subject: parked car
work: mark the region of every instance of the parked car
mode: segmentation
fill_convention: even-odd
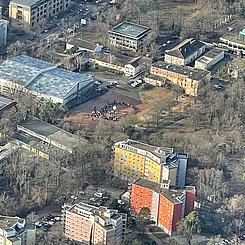
[[[49,227],[44,226],[43,225],[41,229],[44,231],[49,231]]]
[[[53,218],[57,221],[60,221],[61,219],[61,217],[57,216]]]
[[[102,198],[103,197],[103,193],[99,192],[98,192],[93,195],[96,197]]]
[[[125,204],[125,202],[121,200],[118,200],[118,204],[123,205]]]
[[[223,210],[221,208],[217,208],[215,209],[214,210],[215,213],[219,213]]]
[[[100,81],[95,81],[96,86],[97,85],[100,85],[104,82]]]
[[[118,81],[114,81],[109,84],[113,85],[119,85],[119,82]]]

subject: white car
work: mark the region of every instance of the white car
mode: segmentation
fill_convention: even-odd
[[[120,200],[118,200],[118,204],[122,205],[125,204],[124,201]]]
[[[77,198],[77,197],[73,195],[69,198],[76,200]]]
[[[96,197],[102,198],[103,197],[103,193],[98,192],[93,195]]]
[[[215,213],[219,213],[223,210],[221,208],[217,208],[215,209],[214,210]]]
[[[113,85],[119,85],[119,82],[118,81],[114,81],[109,84]]]
[[[214,84],[214,88],[217,89],[221,89],[223,87],[218,84]]]
[[[73,28],[68,28],[67,31],[68,34],[72,33],[74,31]]]

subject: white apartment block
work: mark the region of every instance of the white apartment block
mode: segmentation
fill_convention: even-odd
[[[24,219],[18,217],[14,217],[4,216],[0,215],[0,244],[3,245],[31,245],[35,244],[36,238],[36,232],[35,225],[31,224],[27,224]]]

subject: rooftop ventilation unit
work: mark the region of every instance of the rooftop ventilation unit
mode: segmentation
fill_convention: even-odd
[[[197,40],[193,39],[190,41],[190,44],[194,44],[196,41]]]

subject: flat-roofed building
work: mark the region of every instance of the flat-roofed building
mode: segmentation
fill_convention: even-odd
[[[179,66],[160,61],[159,61],[151,65],[150,72],[151,74],[156,75],[163,77],[167,80],[183,88],[184,89],[186,94],[193,96],[197,96],[199,88],[203,86],[209,82],[211,78],[211,73],[208,71],[204,71],[191,68],[182,66]]]
[[[169,186],[169,181],[166,181],[161,184],[156,183],[145,179],[140,179],[131,185],[130,198],[130,209],[133,214],[138,214],[142,208],[149,208],[152,221],[155,221],[156,225],[162,228],[167,234],[171,235],[175,230],[176,232],[178,222],[182,219],[192,211],[194,210],[195,192],[195,186],[187,186],[182,188],[174,189]]]
[[[169,148],[161,147],[150,145],[140,142],[128,139],[129,140],[122,141],[115,143],[114,148],[114,173],[121,178],[131,183],[138,179],[142,177],[157,183],[161,183],[166,180],[170,180],[170,186],[178,186],[180,187],[185,186],[185,182],[187,165],[187,154],[182,154],[174,152],[173,148]]]
[[[20,218],[16,216],[17,217],[13,217],[0,215],[0,244],[3,245],[31,245],[35,244],[36,240],[36,230],[35,225],[26,223],[25,219]]]
[[[142,50],[145,44],[144,42],[147,36],[150,31],[150,28],[136,24],[129,22],[123,22],[112,28],[109,32],[109,45],[120,49],[130,50],[135,51],[137,52]]]
[[[2,48],[6,46],[7,42],[7,33],[8,21],[3,19],[0,19],[0,52]]]
[[[14,141],[11,141],[9,142],[3,146],[0,146],[0,163],[6,162],[13,153],[19,149],[18,143],[17,145]]]
[[[89,91],[93,85],[93,79],[87,76],[59,68],[54,64],[26,56],[20,56],[6,60],[0,66],[0,92],[7,95],[17,91],[28,92],[38,97],[57,103],[66,104],[80,96],[87,100]]]
[[[214,48],[199,58],[195,61],[195,68],[198,69],[203,70],[207,70],[211,68],[225,57],[225,51],[222,49],[218,48]]]
[[[67,150],[62,149],[58,147],[48,143],[44,141],[39,138],[35,137],[23,132],[16,132],[14,135],[15,143],[20,147],[26,150],[31,152],[36,155],[42,158],[49,160],[53,158],[54,159],[61,158],[65,156],[63,155],[67,155]]]
[[[185,40],[170,50],[165,53],[165,56],[164,61],[167,63],[182,66],[184,66],[193,62],[205,52],[206,45],[200,41],[199,41],[192,38]]]
[[[229,52],[239,55],[245,55],[245,36],[244,21],[239,21],[238,19],[235,24],[230,27],[228,27],[228,31],[223,35],[219,38],[218,48],[219,46]]]
[[[104,245],[111,244],[120,245],[124,238],[124,234],[126,226],[127,214],[120,214],[117,210],[109,209],[105,207],[97,207],[84,203],[80,203],[74,205],[64,204],[63,209],[63,213],[62,217],[64,226],[64,230],[65,236],[70,239],[83,243],[81,244],[94,245],[99,244]]]
[[[51,124],[45,122],[37,118],[30,118],[25,121],[17,125],[17,130],[20,132],[39,139],[49,144],[68,152],[72,153],[74,149],[80,145],[85,142],[85,140],[74,135]]]
[[[150,74],[145,77],[144,78],[145,83],[147,83],[154,86],[158,86],[161,87],[164,83],[164,78],[161,77],[156,75]]]
[[[71,4],[71,0],[11,0],[9,6],[9,18],[18,20],[33,27],[42,21],[50,18],[64,11],[68,10]]]
[[[0,117],[3,111],[4,112],[6,110],[7,110],[16,105],[16,102],[7,98],[0,96]]]

